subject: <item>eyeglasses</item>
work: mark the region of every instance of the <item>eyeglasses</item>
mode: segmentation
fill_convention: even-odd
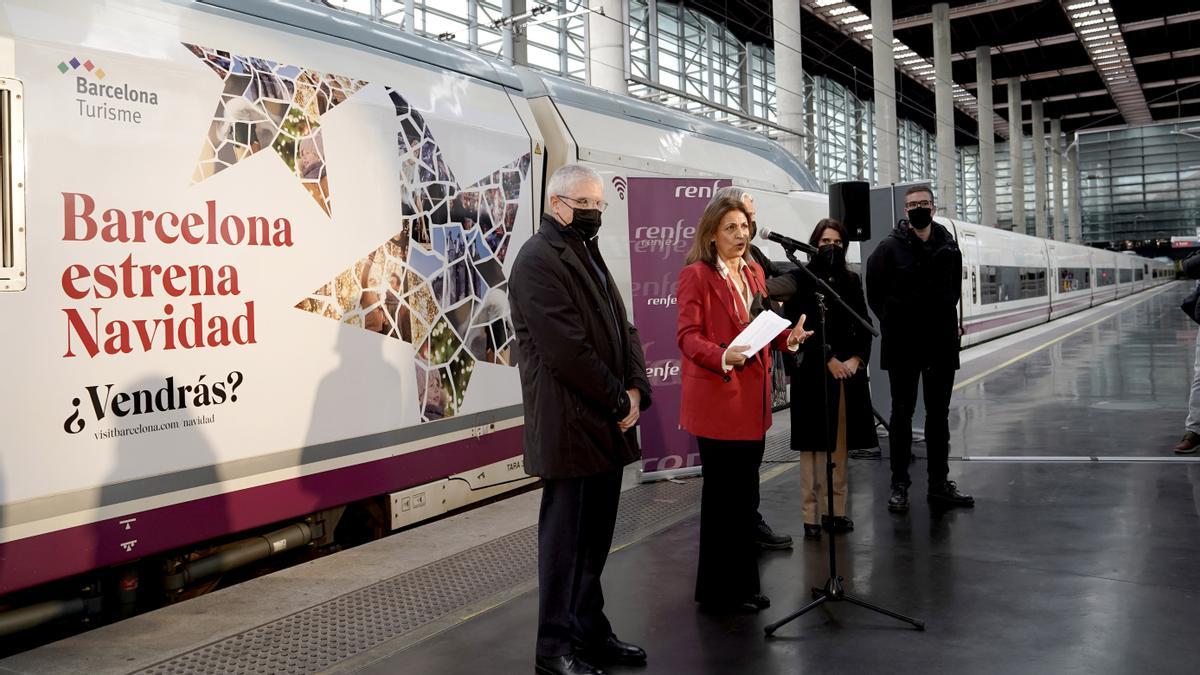
[[[596,209],[603,213],[608,208],[608,202],[604,200],[593,200],[586,198],[576,198],[558,195],[559,199],[571,202],[577,205],[577,208],[588,209]]]
[[[923,200],[916,202],[906,202],[904,206],[908,209],[919,208],[933,208],[933,201],[929,200]]]

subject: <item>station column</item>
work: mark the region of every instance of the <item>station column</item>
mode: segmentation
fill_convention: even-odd
[[[871,0],[873,77],[875,110],[874,115],[875,135],[879,158],[875,184],[888,185],[899,182],[896,93],[895,85],[896,77],[893,48],[893,25],[891,0]]]
[[[800,5],[798,0],[773,0],[772,8],[775,66],[777,118],[779,125],[787,129],[804,132],[804,115],[802,59],[800,25]],[[799,161],[803,162],[803,138],[797,134],[785,133],[778,139]]]
[[[1053,217],[1054,239],[1060,241],[1068,241],[1068,227],[1065,220],[1063,178],[1063,164],[1061,120],[1056,118],[1051,120],[1050,145],[1052,154],[1051,159],[1051,178],[1053,189]]]
[[[996,205],[996,189],[995,140],[992,71],[989,46],[981,46],[976,49],[977,83],[977,105],[979,149],[978,168],[981,214],[981,224],[988,227],[997,226]]]
[[[953,101],[953,75],[951,67],[951,43],[949,5],[943,2],[932,5],[933,20],[932,24],[935,74],[935,97],[938,189],[937,200],[944,215],[954,218],[960,216],[956,190],[957,162],[955,150],[955,111]]]
[[[1082,237],[1082,208],[1080,190],[1079,151],[1078,135],[1076,134],[1068,155],[1068,172],[1070,232],[1069,241],[1076,244],[1083,244]]]
[[[625,38],[626,4],[625,0],[601,0],[591,6],[599,5],[604,14],[593,11],[588,14],[588,62],[589,82],[592,86],[623,95],[628,95],[628,87],[625,76],[624,42]]]
[[[1010,173],[1012,204],[1012,227],[1015,232],[1027,234],[1024,207],[1024,179],[1023,130],[1021,94],[1021,85],[1018,77],[1011,77],[1008,82],[1008,105],[1010,165]]]
[[[1035,211],[1034,215],[1035,229],[1035,235],[1040,238],[1046,238],[1048,231],[1046,213],[1047,202],[1046,171],[1046,144],[1044,124],[1044,104],[1042,100],[1032,100],[1032,136],[1034,161],[1034,197]]]

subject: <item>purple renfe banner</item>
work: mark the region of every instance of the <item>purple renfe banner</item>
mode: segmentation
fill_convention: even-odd
[[[733,184],[729,179],[706,179],[630,177],[628,181],[628,205],[633,316],[644,349],[647,374],[653,389],[653,406],[641,417],[642,479],[660,479],[665,471],[674,474],[698,471],[700,461],[695,438],[679,427],[681,392],[681,356],[676,343],[677,313],[676,291],[679,277],[701,216],[715,190]]]

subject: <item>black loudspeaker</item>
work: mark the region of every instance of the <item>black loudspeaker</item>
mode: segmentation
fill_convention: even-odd
[[[830,217],[842,223],[847,229],[850,241],[868,241],[871,237],[870,202],[870,185],[864,181],[833,182],[829,187],[829,211]]]

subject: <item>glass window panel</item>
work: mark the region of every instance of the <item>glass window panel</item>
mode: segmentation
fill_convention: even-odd
[[[560,68],[560,62],[558,52],[547,49],[538,45],[530,44],[527,49],[528,60],[531,65],[557,72]]]

